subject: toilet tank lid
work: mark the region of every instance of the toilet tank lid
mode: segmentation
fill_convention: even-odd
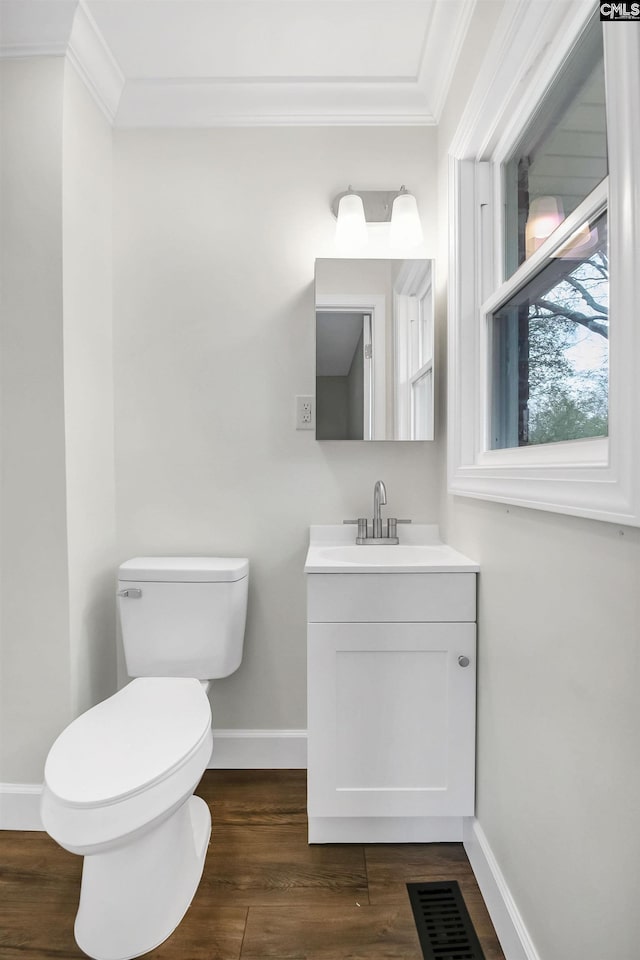
[[[119,566],[119,580],[132,581],[189,582],[226,582],[240,580],[248,576],[249,562],[247,558],[227,557],[137,557],[129,560]]]

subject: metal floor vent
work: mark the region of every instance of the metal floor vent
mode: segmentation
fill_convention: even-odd
[[[421,946],[425,960],[486,960],[482,950],[464,902],[458,883],[454,881],[441,882],[409,883],[407,887]]]

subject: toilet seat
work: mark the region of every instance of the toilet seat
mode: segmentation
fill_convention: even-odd
[[[136,678],[116,694],[82,714],[65,729],[52,746],[45,765],[45,782],[50,791],[66,804],[87,807],[118,802],[147,789],[168,776],[196,750],[211,726],[211,713],[208,699],[198,680],[191,678]]]
[[[210,758],[212,746],[211,715],[208,698],[199,681],[192,678],[153,678],[137,678],[116,694],[79,717],[62,733],[51,749],[45,768],[45,779],[41,810],[44,827],[65,849],[85,855],[123,840],[138,831],[150,829],[168,815],[193,792]]]

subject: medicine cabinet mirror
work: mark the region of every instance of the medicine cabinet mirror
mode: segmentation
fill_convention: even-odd
[[[433,260],[369,259],[320,259],[316,261],[315,284],[316,338],[316,440],[432,440],[434,427],[433,396],[433,356],[434,334],[432,277]]]

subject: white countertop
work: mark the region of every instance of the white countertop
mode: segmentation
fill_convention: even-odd
[[[356,527],[352,525],[311,525],[310,530],[310,543],[304,569],[306,574],[329,573],[377,573],[478,572],[479,565],[440,540],[438,526],[425,524],[413,524],[398,526],[399,545],[355,545]]]

